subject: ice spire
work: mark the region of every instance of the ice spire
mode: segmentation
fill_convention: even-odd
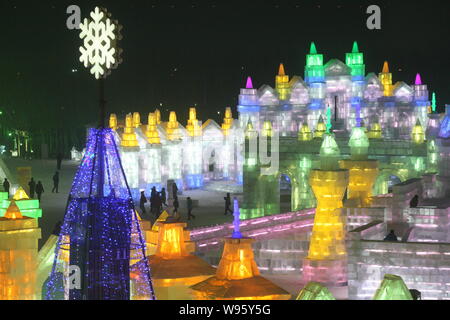
[[[246,89],[253,89],[252,78],[249,76],[247,79],[246,85]]]
[[[279,68],[278,75],[281,76],[285,76],[285,72],[283,63],[280,63]]]
[[[354,41],[352,51],[352,53],[359,53],[359,50],[357,41]]]
[[[383,66],[382,73],[387,73],[391,72],[389,70],[389,66],[387,61],[385,61]]]
[[[237,199],[235,196],[234,201],[234,205],[233,214],[234,218],[233,222],[234,230],[232,234],[232,238],[235,239],[241,239],[242,237],[242,235],[240,231],[240,215],[239,204]]]
[[[432,94],[432,112],[435,113],[436,111],[437,104],[436,99],[436,94],[434,91]]]
[[[415,81],[415,85],[422,85],[422,81],[421,76],[418,72],[416,75]]]
[[[310,54],[317,54],[317,51],[316,46],[314,42],[311,42],[310,49]]]
[[[327,121],[326,122],[326,133],[329,134],[330,134],[332,126],[331,122],[331,118],[332,114],[331,108],[332,107],[328,106],[326,114]]]

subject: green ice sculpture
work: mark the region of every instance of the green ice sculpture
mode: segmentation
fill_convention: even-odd
[[[321,146],[320,150],[320,154],[321,170],[331,171],[334,170],[339,170],[339,166],[338,161],[340,157],[340,150],[335,140],[333,135],[329,134],[324,134],[324,140]]]
[[[369,140],[367,136],[363,127],[354,127],[352,130],[351,136],[348,144],[351,150],[351,155],[353,160],[362,160],[367,159],[368,153],[369,144]]]
[[[374,296],[373,300],[414,300],[408,288],[401,277],[394,275],[390,274],[386,274],[379,288],[376,292]]]
[[[328,289],[328,288],[319,283],[315,282],[309,282],[300,292],[296,300],[336,300],[329,290]]]

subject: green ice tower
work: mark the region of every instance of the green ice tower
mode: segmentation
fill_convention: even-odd
[[[310,48],[310,52],[307,56],[306,60],[305,75],[305,80],[307,83],[318,82],[325,82],[325,71],[323,63],[323,55],[318,53],[314,42],[312,42]]]
[[[346,54],[346,62],[347,66],[351,68],[351,73],[353,82],[354,81],[360,81],[364,80],[365,74],[365,70],[364,57],[363,53],[359,52],[359,49],[356,40],[353,44],[352,52]]]

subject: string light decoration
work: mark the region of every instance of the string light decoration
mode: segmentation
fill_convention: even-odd
[[[121,54],[122,50],[118,47],[118,40],[122,39],[121,32],[122,27],[118,24],[117,20],[110,19],[111,15],[106,9],[97,7],[90,14],[91,19],[85,19],[80,25],[80,38],[83,39],[83,46],[79,48],[81,55],[80,60],[86,68],[90,68],[90,72],[94,75],[97,80],[106,77],[110,74],[111,70],[117,68],[121,62]]]
[[[145,244],[128,185],[124,173],[112,129],[90,129],[85,155],[75,177],[69,197],[64,221],[55,251],[55,261],[47,286],[46,299],[100,300],[155,299],[149,267],[146,257]],[[77,266],[80,271],[81,283],[79,287],[71,287],[69,271],[70,266]],[[64,261],[63,256],[68,251],[69,261]],[[130,290],[130,282],[134,289]]]

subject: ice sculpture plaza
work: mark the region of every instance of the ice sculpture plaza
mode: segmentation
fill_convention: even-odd
[[[147,113],[147,124],[143,124],[139,112],[129,113],[123,120],[111,113],[109,122],[119,149],[127,180],[135,199],[140,191],[150,192],[151,188],[169,188],[174,181],[181,191],[203,188],[213,181],[231,181],[242,186],[242,200],[239,206],[242,235],[253,239],[254,258],[262,275],[282,275],[299,281],[306,291],[291,296],[310,297],[313,291],[334,299],[331,292],[345,288],[348,299],[396,298],[380,291],[384,275],[398,276],[405,287],[420,291],[422,299],[446,299],[450,274],[450,251],[448,225],[450,181],[448,168],[450,127],[450,106],[443,115],[436,112],[436,99],[418,72],[415,78],[396,81],[388,62],[380,63],[380,73],[366,73],[363,53],[355,41],[343,61],[334,58],[326,62],[315,43],[311,43],[303,76],[288,76],[284,64],[279,65],[274,87],[265,84],[256,89],[255,80],[248,76],[238,98],[237,119],[233,119],[232,108],[227,108],[221,125],[210,119],[202,123],[195,108],[188,109],[188,121],[185,126],[178,122],[176,112],[171,112],[165,122],[159,109]],[[213,264],[219,263],[222,239],[231,233],[232,224],[190,229],[190,238],[195,244],[195,251]],[[217,297],[217,290],[205,284],[194,285],[197,297]],[[280,190],[285,183],[289,183],[288,208],[281,203],[286,191]],[[397,241],[384,240],[392,229]],[[226,239],[225,246],[235,243]]]

